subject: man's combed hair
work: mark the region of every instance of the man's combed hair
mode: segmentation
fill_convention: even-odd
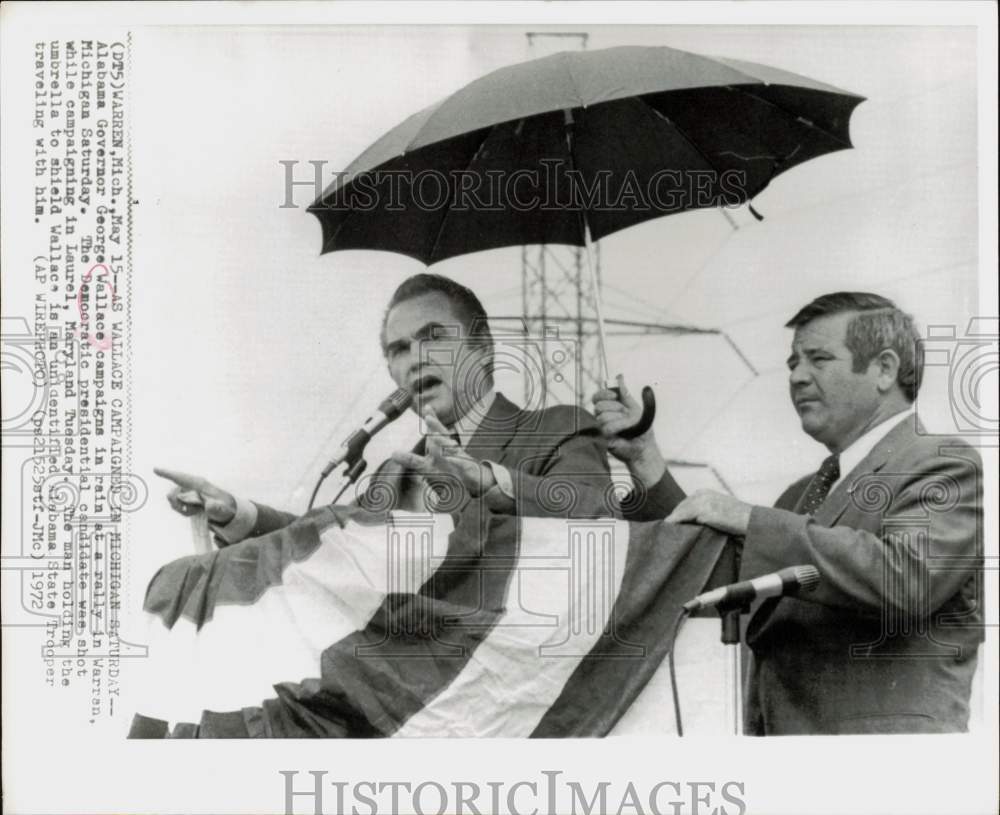
[[[385,345],[385,329],[389,313],[398,304],[426,294],[439,293],[448,298],[461,322],[467,336],[476,338],[480,342],[491,346],[493,342],[486,312],[478,297],[468,288],[444,276],[430,273],[420,273],[407,278],[394,292],[384,313],[381,330],[381,340],[384,351]]]
[[[845,344],[852,354],[852,370],[857,373],[864,371],[873,359],[884,350],[893,350],[900,359],[898,382],[905,397],[911,402],[915,400],[922,378],[922,361],[919,350],[919,335],[912,316],[899,309],[893,301],[879,295],[865,292],[837,292],[818,297],[804,307],[785,325],[789,328],[799,328],[821,317],[848,312],[857,312],[847,326]]]

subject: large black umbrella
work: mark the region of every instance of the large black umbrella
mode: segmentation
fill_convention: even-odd
[[[593,274],[590,241],[655,217],[698,208],[739,205],[750,201],[779,174],[809,159],[850,147],[849,116],[863,97],[782,70],[730,59],[710,58],[665,47],[617,47],[603,50],[561,53],[500,69],[473,82],[388,131],[349,166],[308,209],[322,222],[323,252],[351,249],[378,249],[409,255],[427,264],[481,250],[518,245],[546,243],[585,246]],[[608,378],[600,300],[596,296],[604,377]]]

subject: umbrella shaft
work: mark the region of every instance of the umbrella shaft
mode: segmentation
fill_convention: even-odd
[[[606,337],[602,306],[602,297],[596,272],[596,265],[593,258],[593,248],[589,228],[586,219],[586,212],[581,207],[580,218],[584,240],[587,266],[591,283],[598,327],[599,355],[601,367],[601,380],[603,386],[610,387]],[[566,145],[571,168],[575,168],[573,145],[573,135],[574,119],[572,109],[563,109]]]
[[[601,367],[601,379],[604,386],[610,385],[607,351],[606,333],[602,308],[602,297],[596,272],[596,265],[593,259],[593,249],[589,229],[584,219],[584,233],[586,262],[591,283],[598,327],[599,356]]]

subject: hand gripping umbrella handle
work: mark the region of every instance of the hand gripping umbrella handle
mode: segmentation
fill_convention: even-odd
[[[649,430],[654,420],[656,412],[656,402],[654,393],[651,387],[644,386],[641,393],[643,412],[637,424],[619,431],[617,435],[626,440],[637,438]],[[620,401],[621,393],[619,386],[611,386],[610,388]]]

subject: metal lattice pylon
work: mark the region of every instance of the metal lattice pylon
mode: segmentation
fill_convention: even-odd
[[[522,312],[528,336],[544,339],[543,358],[543,382],[528,381],[537,373],[525,370],[525,394],[541,387],[543,403],[558,402],[585,405],[589,394],[602,387],[599,342],[596,319],[595,290],[586,268],[583,248],[548,245],[522,247]],[[600,279],[599,251],[595,255],[598,286]]]
[[[523,246],[522,253],[522,311],[526,329],[530,337],[544,337],[542,382],[534,382],[537,372],[526,369],[524,375],[525,397],[540,387],[542,404],[553,402],[574,403],[582,407],[587,403],[587,395],[602,386],[595,298],[601,294],[595,291],[587,270],[583,248],[554,245]],[[574,48],[585,51],[589,39],[586,33],[563,32],[527,32],[528,58],[536,58],[552,52]],[[600,255],[595,252],[596,278],[600,286]]]
[[[555,403],[573,403],[589,409],[589,395],[604,386],[597,301],[601,296],[602,276],[599,243],[594,243],[592,256],[597,289],[588,270],[586,248],[549,244],[522,247],[521,264],[522,313],[519,318],[499,317],[522,321],[528,336],[536,342],[542,337],[540,366],[524,366],[524,402],[535,407]],[[605,319],[606,336],[716,334],[723,337],[755,376],[756,371],[730,337],[722,330],[681,324],[615,319]],[[587,49],[587,33],[567,32],[527,32],[529,58],[536,58],[569,48]],[[723,207],[720,211],[734,230],[739,226]]]

